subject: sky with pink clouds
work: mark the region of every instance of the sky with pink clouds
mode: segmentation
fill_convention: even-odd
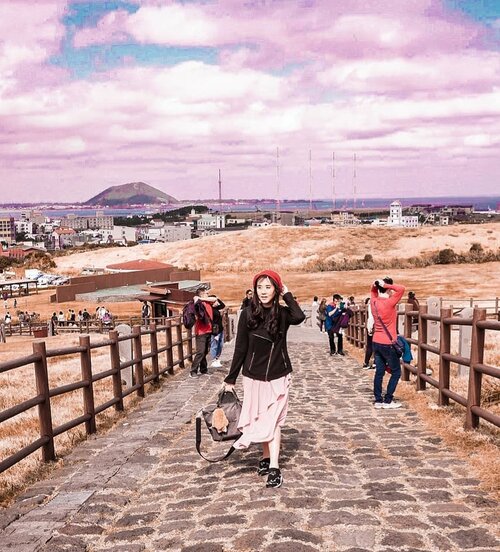
[[[352,197],[354,181],[358,198],[498,194],[500,167],[500,0],[106,0],[3,0],[0,5],[0,202],[82,202],[111,185],[141,180],[183,200],[218,196],[218,168],[222,171],[224,198],[276,198],[278,191],[281,198],[322,198],[341,197]],[[356,179],[352,176],[356,154]]]

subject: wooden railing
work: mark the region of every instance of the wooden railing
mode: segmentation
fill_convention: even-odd
[[[37,340],[32,343],[32,354],[0,364],[0,374],[26,366],[33,365],[36,382],[37,395],[0,412],[0,424],[21,414],[36,406],[38,408],[39,432],[40,437],[10,456],[0,461],[0,473],[17,463],[41,448],[43,462],[57,459],[54,443],[55,437],[81,424],[85,424],[86,435],[96,432],[96,416],[111,407],[118,411],[124,410],[124,397],[134,393],[139,397],[145,397],[146,383],[159,383],[161,374],[172,373],[175,366],[183,367],[186,359],[193,360],[193,335],[191,330],[183,331],[180,316],[167,319],[163,319],[161,324],[152,323],[146,328],[137,325],[133,326],[131,335],[119,335],[116,330],[109,331],[108,339],[92,344],[88,335],[79,336],[79,345],[55,349],[47,350],[45,341]],[[46,359],[79,354],[81,378],[75,382],[51,388],[49,382]],[[54,427],[52,420],[52,398],[81,389],[83,396],[83,411],[81,415],[61,425]],[[105,378],[112,378],[113,396],[106,403],[95,405],[94,383]],[[94,374],[92,367],[92,350],[108,347],[110,355],[110,369]],[[133,353],[131,361],[120,362],[119,343],[131,340]],[[134,366],[135,383],[127,387],[123,386],[122,370]],[[152,373],[145,376],[143,364],[146,359],[151,359]],[[143,354],[143,338],[149,338],[150,352]],[[158,347],[158,336],[162,331],[165,335],[165,346]]]
[[[438,404],[446,407],[451,399],[466,408],[465,429],[477,428],[481,418],[500,427],[500,417],[492,412],[481,406],[482,374],[500,379],[500,368],[484,364],[485,330],[500,331],[500,321],[487,319],[486,309],[478,308],[474,309],[472,318],[452,317],[452,308],[441,308],[438,315],[429,314],[427,305],[421,305],[418,311],[411,311],[411,305],[406,305],[404,315],[404,335],[410,344],[416,349],[417,359],[416,366],[402,362],[402,379],[409,382],[410,374],[416,375],[416,387],[418,391],[424,391],[428,383],[438,389]],[[347,340],[356,347],[365,348],[367,311],[365,306],[355,310],[346,333]],[[471,354],[469,358],[451,354],[451,334],[452,326],[472,326]],[[469,368],[469,374],[467,396],[463,396],[450,389],[450,366],[452,362]],[[433,346],[427,342],[428,322],[436,322],[440,324],[440,335],[439,346]],[[429,352],[439,356],[439,371],[437,379],[427,373],[427,356]],[[412,328],[417,331],[417,338],[412,337]],[[419,324],[414,324],[417,316]]]

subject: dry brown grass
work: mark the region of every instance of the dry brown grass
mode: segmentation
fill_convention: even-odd
[[[31,443],[39,437],[38,409],[34,408],[5,422],[0,425],[0,458],[5,458]],[[38,451],[0,475],[0,506],[5,504],[17,493],[30,483],[47,474],[50,467],[40,465],[40,451]],[[37,395],[33,364],[0,374],[0,410],[4,410]],[[79,353],[61,357],[48,358],[49,385],[51,389],[63,385],[81,380]],[[58,426],[83,414],[82,389],[51,398],[53,427]],[[78,443],[86,438],[84,425],[81,425],[55,438],[55,445],[57,456],[62,458]],[[106,431],[139,402],[134,394],[124,398],[125,413],[119,413],[111,407],[97,416],[98,432]],[[2,362],[31,353],[31,346],[29,338],[11,338],[7,344],[2,345]],[[113,398],[112,378],[106,378],[94,383],[95,406],[99,405]],[[109,347],[92,349],[92,368],[94,374],[110,369]],[[75,334],[51,337],[47,342],[48,349],[77,345],[79,340]],[[152,364],[149,358],[144,363],[144,371],[146,376],[152,373]],[[143,337],[143,354],[150,352],[150,339]],[[165,346],[165,333],[158,333],[158,347]],[[103,340],[105,336],[91,334],[91,343],[97,343]],[[174,360],[177,355],[174,349]]]
[[[145,244],[128,248],[111,248],[92,252],[92,264],[103,267],[111,263],[140,258],[153,259],[183,267],[215,272],[227,272],[238,273],[255,271],[264,266],[290,272],[306,270],[308,265],[320,260],[341,260],[345,258],[363,258],[365,254],[372,254],[375,260],[407,258],[450,247],[457,253],[466,253],[474,242],[481,242],[485,248],[496,250],[499,246],[500,224],[468,225],[411,229],[363,227],[349,228],[327,226],[313,227],[290,227],[272,226],[264,228],[253,228],[189,241],[163,244]],[[89,252],[55,259],[59,270],[68,273],[78,273],[80,269],[89,264]]]

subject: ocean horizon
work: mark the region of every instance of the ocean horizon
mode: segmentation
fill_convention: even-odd
[[[104,214],[114,216],[130,216],[142,214],[151,214],[173,210],[189,205],[205,205],[214,210],[221,210],[222,212],[273,211],[277,210],[277,200],[269,199],[222,199],[222,204],[215,198],[205,200],[183,200],[178,204],[137,206],[126,208],[117,208],[109,207],[97,208],[81,207],[77,205],[68,206],[63,204],[56,208],[49,208],[44,205],[21,205],[14,207],[0,206],[0,216],[12,216],[19,219],[22,212],[30,210],[41,211],[46,217],[57,218],[70,214],[82,216],[90,216],[95,214],[96,210],[104,211]],[[338,198],[335,202],[335,209],[378,209],[389,208],[390,203],[396,199],[400,201],[403,207],[407,207],[417,204],[428,204],[436,206],[457,205],[472,205],[476,211],[500,210],[500,194],[492,196],[454,196],[395,198],[359,198],[355,201],[351,198]],[[311,206],[313,211],[333,210],[334,206],[332,199],[280,199],[280,211],[309,211]]]

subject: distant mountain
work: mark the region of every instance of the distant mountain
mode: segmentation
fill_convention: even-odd
[[[93,197],[84,203],[86,205],[105,205],[109,206],[147,204],[159,204],[166,203],[175,204],[180,202],[177,199],[143,182],[134,182],[121,185],[113,186],[106,189],[97,195]]]

